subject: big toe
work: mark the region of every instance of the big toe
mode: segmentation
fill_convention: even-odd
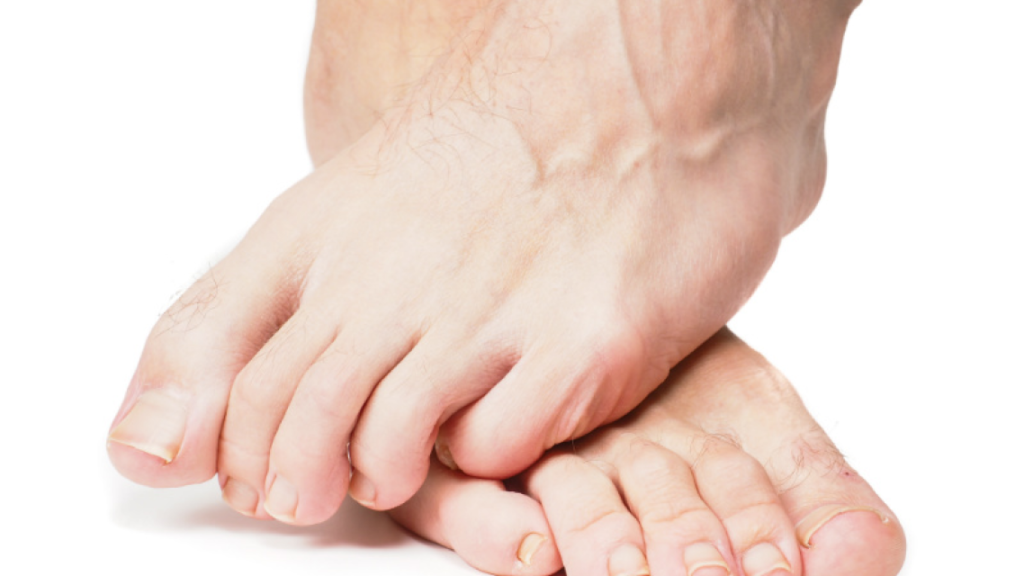
[[[284,308],[279,300],[282,291],[266,289],[280,283],[270,260],[264,266],[242,269],[234,263],[241,259],[233,254],[198,281],[159,319],[148,338],[138,367],[108,436],[108,454],[115,468],[124,476],[138,483],[156,487],[178,486],[203,482],[216,473],[218,440],[232,381],[247,361],[279,325]]]
[[[862,477],[850,467],[825,434],[804,410],[809,430],[799,435],[780,435],[778,445],[769,454],[760,454],[789,515],[794,520],[806,576],[894,576],[899,572],[905,558],[906,542],[902,528],[895,515]]]
[[[906,544],[902,529],[891,512],[886,510],[881,502],[875,502],[873,506],[843,504],[821,506],[808,515],[804,525],[797,525],[798,536],[806,547],[802,552],[807,575],[856,576],[894,576],[899,572],[905,558]]]
[[[680,396],[698,416],[698,425],[711,432],[728,432],[738,437],[747,452],[764,464],[790,518],[794,520],[806,576],[892,576],[898,573],[904,561],[906,549],[905,535],[895,515],[870,486],[848,463],[806,409],[790,383],[762,357],[725,330],[687,361],[690,370],[682,379],[688,385],[679,387]],[[751,403],[752,397],[763,401]]]

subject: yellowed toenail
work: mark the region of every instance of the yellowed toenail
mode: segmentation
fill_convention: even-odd
[[[805,548],[811,548],[811,540],[816,532],[835,517],[845,513],[862,511],[876,514],[884,524],[890,520],[884,513],[872,507],[836,504],[823,506],[813,511],[796,525],[796,532],[799,543]]]
[[[250,517],[254,517],[259,498],[259,494],[256,490],[244,483],[228,477],[222,488],[222,499],[237,512]]]
[[[701,575],[715,573],[720,574],[724,573],[727,576],[731,573],[729,567],[721,553],[714,545],[705,542],[694,544],[686,548],[684,555],[684,559],[688,576],[695,576],[698,571],[701,571]],[[720,568],[716,572],[714,568]]]
[[[540,548],[548,539],[546,536],[536,533],[529,533],[522,541],[517,552],[517,558],[524,566],[530,566],[533,558],[536,553]]]
[[[264,509],[270,516],[279,521],[287,523],[294,523],[296,518],[296,512],[298,504],[298,493],[292,484],[279,475],[274,480],[268,492],[266,501],[264,504]]]
[[[636,545],[630,544],[624,544],[611,553],[608,563],[608,572],[610,576],[650,576],[650,570],[645,555]]]
[[[459,471],[459,468],[454,459],[448,444],[439,437],[435,443],[435,452],[439,461],[448,468],[454,471]]]
[[[178,454],[185,434],[187,412],[184,401],[176,394],[164,389],[152,389],[141,394],[134,405],[124,418],[109,434],[108,441],[131,447],[162,459],[167,464],[171,463]]]
[[[743,555],[742,561],[744,570],[748,576],[766,576],[774,572],[781,570],[787,572],[792,573],[792,567],[779,548],[772,544],[766,542],[754,546],[746,551]]]

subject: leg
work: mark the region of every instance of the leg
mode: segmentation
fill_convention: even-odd
[[[372,2],[318,2],[304,95],[307,143],[314,165],[319,166],[364,135],[387,111],[399,105],[411,89],[447,50],[452,39],[489,0],[376,0]]]
[[[668,382],[627,418],[549,454],[523,476],[526,490],[543,504],[569,576],[576,574],[679,574],[705,576],[732,574],[780,576],[786,572],[816,576],[890,576],[899,572],[906,545],[896,516],[850,467],[807,412],[790,384],[768,362],[727,331],[722,331],[674,370]],[[461,491],[476,481],[451,472],[431,476],[432,483],[451,487],[417,494],[410,503],[392,513],[399,522],[430,539],[442,526],[501,531],[501,522],[480,512],[487,505],[453,507]],[[477,559],[506,557],[523,539],[523,529],[509,533],[505,542],[445,541],[477,568],[503,574],[516,573],[508,563],[502,571]],[[624,555],[636,565],[611,568]],[[435,512],[443,507],[453,509],[443,520]],[[495,501],[507,494],[495,489],[490,493]],[[427,521],[435,522],[434,532],[423,531]],[[618,552],[635,548],[643,554]]]
[[[125,475],[151,485],[171,485],[203,480],[218,470],[227,501],[244,513],[302,524],[323,520],[335,510],[347,490],[368,506],[385,510],[406,501],[426,479],[432,447],[475,476],[501,477],[522,471],[552,446],[626,414],[666,377],[668,370],[729,318],[769,267],[781,235],[802,219],[820,191],[824,161],[821,129],[845,17],[833,20],[786,5],[767,15],[747,4],[676,3],[674,37],[715,49],[675,63],[647,49],[664,31],[643,3],[567,3],[513,0],[489,4],[468,22],[427,75],[361,137],[275,201],[238,247],[158,321],[112,431],[111,458]],[[683,110],[652,81],[668,72],[686,72],[693,88]],[[819,61],[794,67],[786,51],[804,41],[822,46]],[[708,59],[731,66],[710,85],[700,83]]]

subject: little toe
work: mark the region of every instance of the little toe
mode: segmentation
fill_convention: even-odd
[[[346,447],[360,412],[374,388],[409,350],[411,342],[400,337],[398,331],[376,332],[370,322],[350,322],[329,347],[306,372],[299,383],[275,435],[270,453],[270,469],[266,480],[267,498],[264,508],[269,515],[282,522],[299,525],[314,524],[328,519],[340,506],[346,494],[351,470]]]
[[[645,551],[644,538],[639,524],[623,502],[617,488],[608,474],[613,473],[604,462],[591,463],[578,456],[566,453],[552,452],[523,475],[527,492],[540,502],[548,519],[568,576],[602,575],[617,576],[646,576],[651,574]]]
[[[108,438],[108,453],[119,473],[134,481],[156,487],[178,486],[203,482],[213,476],[216,471],[218,440],[232,382],[241,369],[286,318],[290,309],[287,281],[275,267],[272,258],[258,265],[243,265],[234,253],[190,287],[159,320],[148,337],[140,362]]]
[[[327,317],[309,311],[314,306],[304,306],[275,334],[238,375],[232,387],[220,439],[218,468],[225,501],[241,514],[262,518],[269,517],[258,503],[264,499],[264,489],[268,473],[268,459],[274,436],[301,377],[334,338],[336,325]],[[259,496],[255,503],[250,496],[254,493]]]
[[[407,501],[420,487],[426,477],[439,426],[455,412],[479,398],[499,380],[507,369],[507,361],[495,355],[489,347],[478,343],[454,340],[438,336],[426,335],[416,346],[377,387],[364,408],[352,437],[350,449],[354,471],[349,489],[352,497],[367,507],[379,510],[390,509]],[[451,350],[459,351],[457,356],[452,357]]]
[[[434,459],[426,480],[420,490],[406,503],[390,511],[392,517],[409,530],[431,541],[452,549],[470,565],[485,572],[502,576],[543,576],[554,573],[563,566],[552,534],[540,505],[528,496],[506,490],[500,481],[475,479],[451,470]]]

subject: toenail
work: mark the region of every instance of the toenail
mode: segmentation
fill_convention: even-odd
[[[624,544],[618,548],[609,556],[608,567],[609,576],[650,576],[650,570],[644,554],[636,545],[630,544]]]
[[[282,477],[278,475],[273,481],[264,504],[264,509],[270,516],[279,521],[287,523],[294,523],[295,521],[298,502],[298,493],[294,486]]]
[[[865,506],[837,505],[827,505],[814,510],[796,525],[796,532],[798,540],[804,548],[810,548],[813,536],[822,527],[837,516],[850,512],[870,512],[878,516],[883,523],[887,523],[890,519],[877,509]]]
[[[254,518],[259,499],[259,495],[256,490],[244,483],[230,478],[228,478],[224,484],[222,491],[222,497],[225,502],[235,510],[242,514]]]
[[[107,440],[131,447],[162,459],[169,465],[177,455],[185,434],[187,411],[183,400],[176,394],[164,389],[152,389],[141,394],[134,405],[124,418],[109,434]]]
[[[524,566],[530,566],[533,558],[536,553],[544,543],[548,540],[546,536],[536,533],[529,533],[522,541],[517,552],[517,558]]]
[[[747,550],[743,556],[743,568],[748,576],[767,576],[779,572],[792,573],[792,568],[782,552],[774,545],[770,543],[761,543]]]
[[[352,477],[349,489],[350,496],[357,502],[367,508],[373,508],[376,497],[376,490],[372,483],[364,476],[356,472]]]
[[[448,468],[454,471],[459,471],[459,468],[454,459],[448,444],[439,437],[438,438],[435,443],[435,451],[439,461]]]
[[[713,545],[709,543],[698,543],[687,547],[684,553],[684,559],[687,570],[687,576],[729,576],[731,572],[720,551]]]

